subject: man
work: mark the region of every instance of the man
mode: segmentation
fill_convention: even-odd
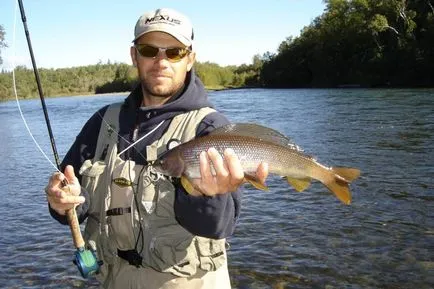
[[[140,82],[122,104],[115,104],[101,109],[88,120],[62,162],[64,174],[54,173],[49,180],[46,190],[51,216],[66,225],[65,210],[75,207],[80,222],[87,220],[84,237],[89,245],[96,246],[98,258],[105,261],[97,277],[105,288],[230,288],[225,245],[225,238],[232,234],[240,212],[241,193],[237,191],[244,178],[243,170],[237,157],[231,149],[226,150],[223,157],[213,148],[200,154],[201,178],[194,181],[195,190],[188,195],[178,180],[157,174],[152,168],[152,162],[163,152],[178,144],[208,133],[217,127],[227,124],[228,120],[221,114],[213,109],[201,82],[195,75],[193,69],[195,58],[192,26],[187,17],[171,9],[159,9],[140,16],[135,27],[135,37],[130,51],[133,64],[137,68]],[[258,180],[264,182],[268,173],[267,164],[260,164],[257,173]],[[68,186],[61,184],[66,179]],[[215,175],[211,173],[214,166]]]

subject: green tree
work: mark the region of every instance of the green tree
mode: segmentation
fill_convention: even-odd
[[[0,66],[3,62],[3,60],[1,56],[1,49],[7,47],[7,45],[5,41],[5,34],[6,34],[2,25],[0,25]]]

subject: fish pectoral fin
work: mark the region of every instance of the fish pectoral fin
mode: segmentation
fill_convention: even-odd
[[[256,188],[260,190],[267,191],[269,191],[269,189],[266,185],[265,183],[260,182],[256,176],[254,175],[249,174],[245,173],[244,175],[244,179],[246,183],[247,182],[251,184]]]
[[[311,178],[297,179],[287,176],[286,179],[287,181],[296,191],[301,192],[305,190],[310,186],[311,182]]]
[[[360,176],[360,169],[341,167],[333,167],[332,170],[335,174],[341,177],[350,183],[351,182],[356,179]]]
[[[192,194],[194,192],[195,188],[193,184],[192,184],[188,178],[183,175],[182,177],[181,175],[181,183],[184,188],[185,189],[187,193]]]

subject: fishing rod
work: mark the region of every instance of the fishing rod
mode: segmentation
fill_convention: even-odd
[[[86,278],[90,275],[98,272],[102,262],[97,260],[96,254],[95,250],[91,250],[85,249],[85,243],[81,233],[75,207],[66,211],[66,213],[74,244],[75,248],[77,249],[75,253],[73,262],[78,268],[83,278]],[[57,150],[54,137],[52,130],[44,97],[41,83],[31,43],[30,34],[27,26],[27,22],[24,8],[22,0],[18,0],[22,20],[32,63],[34,73],[41,102],[50,139],[51,145],[57,168],[60,172],[60,161]],[[67,186],[66,182],[62,185]]]

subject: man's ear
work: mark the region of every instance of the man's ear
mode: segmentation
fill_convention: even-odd
[[[130,50],[130,54],[132,62],[134,67],[137,67],[137,51],[135,47],[133,46],[131,46]]]
[[[188,71],[190,71],[192,68],[195,62],[195,58],[196,54],[195,52],[191,52],[187,57],[188,57],[187,70]]]

